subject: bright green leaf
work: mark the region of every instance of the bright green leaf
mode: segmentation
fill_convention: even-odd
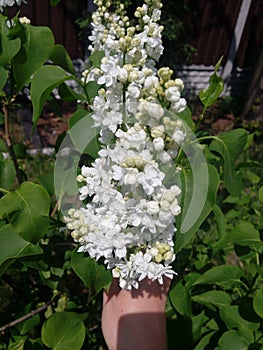
[[[199,342],[195,348],[194,346],[194,350],[200,350],[209,349],[209,346],[210,340],[213,336],[215,333],[215,331],[212,331],[207,334],[203,336]]]
[[[182,213],[177,219],[177,229],[175,247],[175,252],[177,252],[183,248],[192,238],[200,226],[210,213],[215,203],[219,182],[219,178],[216,168],[209,164],[201,164],[194,169],[194,181],[192,175],[184,172],[185,178],[182,182],[182,189],[184,198],[182,208],[183,208]],[[200,198],[205,197],[205,202],[202,208],[200,208]],[[193,222],[193,218],[197,221],[190,225],[189,224]],[[195,188],[193,191],[193,181],[195,184]],[[206,173],[208,170],[208,176]]]
[[[201,313],[195,316],[192,316],[192,333],[194,342],[195,342],[199,339],[200,339],[202,332],[203,325],[207,322],[209,318],[205,315],[205,311],[203,310]]]
[[[217,63],[215,66],[214,73],[210,76],[209,80],[209,84],[208,88],[200,91],[199,93],[199,97],[205,109],[213,104],[218,98],[223,91],[224,89],[224,82],[222,78],[216,74],[222,60],[222,57]]]
[[[98,83],[94,81],[91,81],[87,83],[84,88],[85,88],[87,96],[88,96],[88,101],[91,105],[93,99],[94,99],[95,96],[97,96],[99,88],[100,88],[100,85],[96,84]]]
[[[93,69],[95,67],[100,68],[101,62],[102,59],[105,55],[104,51],[94,51],[89,57],[89,62],[93,63],[92,64]]]
[[[213,291],[208,291],[201,294],[195,295],[191,297],[193,301],[206,306],[213,311],[216,311],[215,307],[219,308],[226,305],[230,305],[231,301],[231,297],[226,292],[215,290],[211,290]]]
[[[234,265],[222,265],[214,267],[213,267],[207,271],[199,278],[193,283],[193,285],[202,284],[220,284],[225,282],[230,284],[233,283],[240,282],[240,277],[241,277],[243,273],[241,269],[238,266]]]
[[[257,290],[253,300],[253,306],[256,313],[263,319],[263,287],[261,287],[261,288]]]
[[[263,187],[262,185],[259,189],[258,194],[258,198],[261,203],[263,203]]]
[[[0,163],[0,187],[6,189],[6,190],[10,190],[12,187],[13,186],[16,175],[16,172],[12,161],[8,159]]]
[[[6,63],[8,62],[16,55],[20,48],[21,44],[21,42],[19,38],[17,38],[13,40],[8,37],[10,30],[6,23],[7,19],[7,17],[5,17],[0,14],[0,66],[2,66]],[[3,73],[2,69],[1,71],[1,75]],[[2,77],[1,80],[3,79]]]
[[[64,350],[69,349],[80,350],[83,344],[85,337],[85,329],[84,324],[81,318],[77,313],[71,312],[58,312],[51,315],[43,325],[41,334],[43,343],[49,348],[53,350]]]
[[[70,73],[74,75],[76,74],[74,66],[72,61],[69,55],[63,45],[56,44],[58,45],[55,45],[51,54],[50,59],[54,64],[59,66],[64,69]]]
[[[53,49],[54,43],[54,38],[51,30],[47,27],[27,25],[24,26],[25,34],[25,42],[23,42],[23,48],[20,52],[13,60],[13,71],[17,86],[17,91],[20,91],[23,87],[28,82],[31,77],[36,71],[39,68],[48,60]]]
[[[99,133],[98,128],[94,127],[94,122],[90,114],[87,110],[79,109],[70,117],[69,122],[69,126],[70,128],[69,135],[73,144],[74,144],[76,149],[81,153],[85,153],[89,155],[95,159],[98,155],[98,153],[101,148],[100,142],[98,141]],[[83,137],[80,136],[83,135]]]
[[[24,240],[31,242],[37,242],[47,230],[49,225],[49,215],[50,199],[47,192],[42,186],[34,184],[30,182],[25,182],[15,191],[7,194],[0,199],[0,219],[7,218],[13,227],[21,236]]]
[[[237,330],[232,330],[225,332],[219,340],[217,349],[220,350],[227,350],[231,349],[240,350],[246,350],[250,347],[248,346],[253,343],[253,333],[249,330],[245,328],[241,328]]]
[[[177,113],[176,112],[176,117],[178,118],[188,125],[188,127],[192,130],[194,130],[195,126],[195,124],[192,118],[192,113],[189,107],[187,106],[183,112]]]
[[[260,239],[259,231],[255,229],[254,225],[248,222],[241,222],[229,232],[226,232],[219,241],[215,243],[214,248],[215,249],[221,249],[227,247],[228,244],[233,244],[233,243],[244,246],[250,246],[253,248],[257,248],[257,246],[263,245],[263,244]]]
[[[76,250],[72,252],[72,267],[75,272],[90,290],[91,295],[94,296],[98,293],[111,282],[112,278],[111,271],[105,269],[104,265],[100,265],[94,259],[89,257],[85,257],[83,253],[79,253]]]
[[[239,196],[242,186],[242,178],[241,173],[235,171],[235,162],[240,154],[244,149],[247,139],[247,131],[243,129],[237,129],[225,132],[218,136],[219,137],[211,142],[210,147],[210,151],[214,151],[220,154],[224,161],[224,182],[227,189],[230,193]]]
[[[221,209],[218,205],[215,205],[213,208],[213,212],[215,217],[216,225],[217,223],[218,230],[221,236],[225,234],[226,226],[226,219],[224,214]]]
[[[40,68],[34,75],[32,79],[31,88],[31,96],[33,107],[33,122],[35,127],[43,107],[49,95],[54,88],[58,86],[66,80],[71,78],[66,71],[59,67],[55,66],[48,65]]]
[[[11,343],[10,341],[10,344],[8,346],[8,350],[23,350],[24,348],[25,340],[27,339],[23,338],[21,339],[20,339],[16,341]]]
[[[259,323],[254,322],[250,322],[246,320],[240,315],[238,306],[236,305],[230,305],[222,307],[219,311],[219,313],[220,317],[225,324],[228,330],[229,329],[235,329],[239,327],[244,327],[252,331],[258,329],[259,325]]]
[[[174,309],[178,312],[183,316],[188,317],[190,318],[192,314],[190,296],[188,291],[183,285],[181,281],[179,281],[170,291],[169,296],[170,302]]]

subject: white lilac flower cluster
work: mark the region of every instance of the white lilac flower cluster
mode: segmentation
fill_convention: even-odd
[[[15,5],[15,4],[20,6],[22,2],[26,3],[26,1],[22,0],[0,0],[0,11],[2,12],[5,7],[7,6],[11,7],[11,6]]]
[[[183,82],[179,79],[172,79],[173,71],[166,67],[156,70],[155,65],[163,51],[161,36],[162,28],[158,23],[160,18],[162,5],[159,0],[146,0],[142,7],[138,7],[135,14],[139,24],[132,27],[121,3],[117,12],[109,14],[110,0],[96,0],[97,10],[93,15],[92,34],[90,38],[92,42],[91,51],[98,50],[105,53],[99,68],[94,68],[83,73],[83,78],[86,82],[94,80],[102,86],[90,107],[94,110],[92,116],[95,126],[100,129],[100,140],[102,144],[98,157],[90,167],[83,166],[77,180],[84,184],[80,188],[80,199],[88,202],[84,209],[69,209],[69,215],[65,219],[75,241],[81,245],[78,251],[87,252],[96,260],[103,258],[108,268],[112,270],[113,277],[119,278],[120,287],[125,289],[138,288],[140,281],[147,277],[152,280],[158,280],[162,285],[164,276],[172,278],[174,274],[171,264],[175,258],[173,247],[173,238],[175,231],[175,217],[181,210],[177,200],[182,190],[175,184],[166,188],[164,168],[172,165],[177,155],[178,149],[186,136],[182,122],[174,117],[176,113],[183,111],[187,103],[181,96]]]

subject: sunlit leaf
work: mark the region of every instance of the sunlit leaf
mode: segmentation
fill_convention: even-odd
[[[31,87],[30,92],[31,90],[31,96],[33,107],[33,122],[35,127],[43,107],[49,95],[54,88],[58,86],[66,80],[70,78],[69,74],[64,70],[58,66],[54,66],[48,65],[49,66],[44,66],[39,69],[34,75],[32,79]]]
[[[174,309],[178,312],[183,316],[188,317],[190,318],[192,314],[190,296],[188,290],[183,286],[182,281],[180,281],[170,290],[169,297],[170,302]]]
[[[208,270],[200,277],[193,283],[193,285],[202,284],[220,284],[226,282],[230,284],[233,283],[240,283],[240,277],[241,277],[243,273],[241,269],[238,266],[234,265],[222,265],[218,266],[215,266]]]
[[[244,149],[247,139],[247,134],[246,130],[242,129],[236,129],[228,132],[225,132],[219,135],[217,139],[213,140],[209,147],[211,152],[212,151],[219,153],[222,157],[224,161],[224,183],[228,191],[233,194],[239,196],[242,186],[242,176],[240,172],[235,171],[235,163],[237,159],[240,154]]]
[[[107,270],[103,265],[99,265],[94,259],[89,257],[85,257],[83,253],[76,252],[76,250],[72,252],[72,267],[75,272],[81,279],[90,290],[91,295],[94,296],[98,293],[111,282],[112,278],[111,271]]]
[[[217,349],[220,350],[232,349],[239,350],[246,350],[248,349],[250,344],[253,343],[253,338],[254,340],[253,334],[251,331],[245,328],[241,328],[237,330],[230,330],[224,333],[220,339],[219,340]]]
[[[13,59],[13,71],[17,86],[17,91],[20,91],[23,87],[29,80],[39,67],[40,67],[47,61],[49,57],[52,52],[54,44],[54,38],[52,32],[48,27],[25,25],[24,28],[25,41],[23,43],[23,50],[20,50],[19,54]]]
[[[211,290],[213,291],[209,291],[196,295],[192,296],[193,301],[206,306],[213,311],[217,311],[215,307],[219,308],[226,305],[230,305],[231,301],[230,295],[226,293],[227,292],[216,290]]]
[[[83,344],[85,337],[85,329],[84,324],[81,318],[77,313],[71,312],[57,312],[52,314],[43,325],[41,335],[42,333],[42,340],[45,345],[53,350],[62,350],[69,349],[80,350]]]
[[[178,217],[176,226],[178,231],[176,232],[175,251],[177,252],[183,248],[188,243],[189,243],[200,226],[210,213],[215,203],[219,182],[219,178],[216,168],[209,164],[201,164],[194,169],[194,178],[191,173],[186,172],[182,182],[182,188],[184,197],[182,207],[182,214]],[[205,200],[202,207],[200,207],[200,199],[205,197]],[[193,190],[193,183],[195,187]]]
[[[49,225],[49,215],[50,199],[48,194],[42,186],[34,184],[30,182],[25,182],[15,191],[7,194],[0,199],[0,219],[6,218],[10,223],[16,232],[20,234],[23,239],[30,242],[37,242],[47,230]]]

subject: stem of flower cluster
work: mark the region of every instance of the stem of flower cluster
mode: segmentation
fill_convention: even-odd
[[[4,103],[3,107],[4,119],[5,132],[4,137],[11,157],[15,168],[17,180],[19,185],[22,184],[23,180],[21,170],[20,172],[19,166],[15,152],[11,140],[10,134],[9,127],[8,110],[6,105]]]

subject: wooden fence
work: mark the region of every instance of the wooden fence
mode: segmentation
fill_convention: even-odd
[[[190,44],[197,49],[197,53],[193,59],[192,65],[182,67],[181,75],[191,91],[194,85],[198,91],[205,84],[213,66],[222,55],[224,55],[223,66],[226,66],[227,61],[230,51],[234,49],[234,58],[231,69],[232,74],[229,75],[229,81],[232,80],[230,88],[244,85],[244,80],[240,79],[244,76],[245,80],[249,79],[249,70],[256,65],[256,61],[262,49],[263,27],[263,0],[185,0],[189,8],[188,16],[184,19],[190,33]],[[52,29],[57,43],[64,45],[72,58],[79,62],[85,58],[85,47],[77,38],[78,28],[75,22],[82,14],[84,10],[94,10],[94,5],[92,0],[63,0],[56,6],[51,6],[49,0],[28,0],[28,4],[20,7],[20,16],[26,16],[31,19],[32,25],[47,25]],[[248,13],[246,14],[245,23],[238,47],[233,47],[235,36],[235,27],[239,17],[242,4],[248,4],[248,1],[250,5]],[[18,9],[12,7],[9,11],[9,15],[15,15]]]

